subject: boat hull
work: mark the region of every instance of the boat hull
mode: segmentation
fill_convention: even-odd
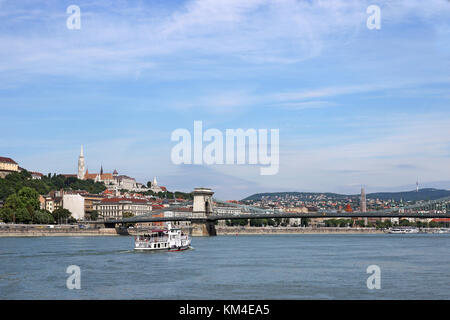
[[[192,248],[189,246],[182,246],[184,247],[166,248],[151,248],[135,247],[134,250],[139,251],[162,251],[171,252],[184,251]]]

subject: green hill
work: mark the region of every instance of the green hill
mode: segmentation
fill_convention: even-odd
[[[446,197],[450,197],[450,190],[429,188],[419,189],[418,193],[417,191],[392,192],[384,192],[370,193],[366,195],[366,199],[372,199],[389,200],[400,201],[401,198],[404,201],[418,201],[422,200],[425,201],[434,200]],[[250,200],[257,201],[261,200],[263,197],[272,200],[294,196],[301,200],[306,200],[320,197],[328,199],[337,199],[335,200],[353,198],[359,198],[360,194],[347,195],[343,194],[331,193],[309,192],[273,192],[271,193],[258,193],[241,200],[243,201]]]
[[[0,180],[0,200],[5,200],[8,196],[17,192],[24,187],[29,187],[37,191],[39,194],[43,195],[53,190],[58,190],[62,189],[67,190],[85,190],[91,193],[99,193],[107,189],[103,182],[95,182],[92,180],[80,180],[75,177],[66,177],[62,175],[56,175],[56,174],[44,176],[39,180],[32,179],[30,172],[24,170],[18,174],[18,172],[12,173]]]

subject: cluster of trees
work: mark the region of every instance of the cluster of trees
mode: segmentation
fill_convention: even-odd
[[[402,219],[401,221],[400,219],[398,226],[406,226],[422,228],[439,228],[450,227],[450,223],[448,222],[433,222],[435,221],[428,222],[419,222],[421,221],[414,222],[410,222],[410,221],[406,219]],[[379,224],[377,220],[377,226],[376,224],[377,229],[380,225],[380,228],[385,227],[389,227],[393,226],[391,222],[390,221],[386,221],[382,224]]]
[[[279,226],[283,227],[288,226],[289,222],[289,218],[272,218],[270,219],[250,219],[250,226],[260,227],[269,226],[277,227]],[[248,223],[248,219],[236,219],[234,220],[226,220],[226,225],[229,226],[246,226]],[[308,226],[310,219],[308,218],[302,218],[301,222],[301,226]],[[296,226],[298,225],[293,225]]]
[[[62,189],[66,190],[70,189],[75,190],[85,190],[91,193],[97,194],[107,189],[103,182],[95,182],[91,180],[80,180],[75,177],[65,177],[61,175],[51,174],[44,176],[40,179],[32,179],[30,172],[24,170],[22,171],[9,174],[4,179],[0,179],[0,199],[4,200],[11,195],[18,192],[24,187],[28,187],[34,189],[39,194],[43,195],[48,193],[53,190],[58,190]]]
[[[27,223],[46,224],[66,222],[72,222],[75,220],[71,217],[71,213],[67,209],[59,208],[51,213],[45,210],[40,210],[39,194],[36,190],[30,187],[23,187],[19,190],[9,195],[4,202],[3,206],[0,210],[0,219],[4,222]]]
[[[172,192],[168,191],[164,192],[160,192],[156,193],[150,190],[143,193],[142,192],[143,195],[156,196],[160,198],[162,198],[173,199],[175,195],[175,198],[179,198],[187,200],[193,200],[193,194],[191,193],[186,193],[178,191]]]
[[[358,220],[354,223],[361,227],[375,227],[379,229],[385,229],[390,228],[394,226],[406,226],[422,228],[439,228],[450,227],[450,223],[448,222],[436,222],[432,221],[428,223],[429,222],[410,222],[409,220],[405,219],[401,219],[398,224],[393,224],[390,220],[386,220],[384,221],[378,220],[374,223],[369,223],[366,225],[364,224],[364,220]]]
[[[353,222],[352,219],[328,219],[324,221],[326,227],[343,227],[352,226]]]

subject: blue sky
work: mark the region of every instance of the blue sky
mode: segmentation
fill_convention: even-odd
[[[0,102],[2,133],[0,155],[14,158],[22,167],[40,172],[75,173],[80,144],[84,145],[87,165],[90,171],[98,171],[101,165],[108,171],[116,170],[145,182],[157,176],[160,183],[171,189],[188,191],[197,186],[211,186],[222,199],[240,198],[259,191],[314,191],[357,192],[363,184],[370,191],[413,185],[418,176],[422,183],[438,184],[450,180],[450,2],[445,0],[373,1],[267,1],[263,0],[143,1],[0,1]],[[178,166],[171,163],[170,152],[175,143],[170,141],[171,132],[179,127],[193,130],[193,120],[202,120],[204,128],[231,128],[280,129],[280,170],[276,176],[260,176],[258,166],[237,165],[207,166],[184,165]],[[81,8],[81,30],[66,29],[66,8],[73,3]],[[381,7],[381,30],[368,30],[366,7],[375,3]]]

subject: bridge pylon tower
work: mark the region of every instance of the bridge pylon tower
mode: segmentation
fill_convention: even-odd
[[[192,223],[192,236],[216,236],[216,231],[214,221],[209,221],[208,216],[213,212],[212,203],[212,195],[215,193],[209,188],[202,188],[195,188],[193,192],[193,213],[192,217],[195,219]]]

